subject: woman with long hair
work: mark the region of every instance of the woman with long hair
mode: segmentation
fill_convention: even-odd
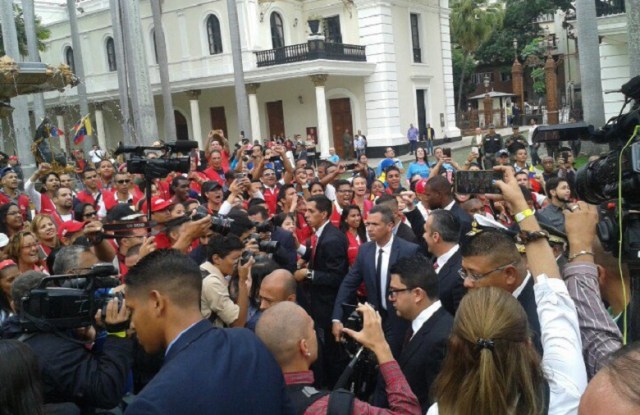
[[[31,224],[31,232],[36,236],[41,247],[47,256],[55,249],[61,247],[58,238],[56,225],[49,215],[37,214],[34,218]]]
[[[7,204],[0,206],[0,233],[4,233],[9,237],[11,237],[24,228],[24,221],[20,209],[17,204],[13,203],[7,203]]]
[[[325,189],[321,182],[313,181],[309,186],[309,192],[311,196],[322,195],[326,194],[325,193]]]
[[[353,192],[354,190],[352,203],[360,208],[361,213],[362,211],[363,219],[367,217],[369,212],[373,206],[373,202],[368,199],[367,190],[367,182],[365,177],[357,176],[353,178],[352,182]]]
[[[367,240],[366,232],[362,214],[360,208],[355,205],[351,205],[343,209],[340,220],[340,230],[344,232],[348,239],[349,244],[347,253],[350,267],[355,261],[360,245],[366,242]]]
[[[43,272],[45,269],[39,256],[39,245],[36,236],[29,231],[21,231],[11,237],[10,241],[7,247],[7,256],[14,261],[18,266],[20,273],[28,271],[36,271]]]
[[[381,180],[377,179],[372,182],[370,194],[369,199],[372,201],[374,201],[383,194],[385,194],[385,186],[384,184]]]
[[[415,161],[411,163],[407,169],[406,174],[407,180],[410,180],[413,176],[417,174],[426,179],[429,177],[430,169],[427,154],[425,149],[421,147],[416,149],[415,156]]]
[[[53,200],[57,191],[60,187],[61,183],[59,175],[51,170],[51,166],[47,163],[42,163],[29,179],[25,182],[24,187],[25,194],[30,198],[33,203],[36,212],[41,213],[39,212],[50,214],[56,212],[56,207]],[[41,183],[41,188],[39,192],[35,189],[35,184],[39,179]]]
[[[0,386],[0,415],[40,415],[44,414],[41,382],[39,369],[36,356],[29,346],[19,340],[0,340]]]
[[[92,204],[88,203],[81,203],[76,205],[74,209],[74,220],[80,222],[84,222],[88,220],[97,220],[97,212],[95,208]]]

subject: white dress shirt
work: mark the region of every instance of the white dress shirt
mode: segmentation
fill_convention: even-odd
[[[330,221],[328,220],[316,230],[315,234],[318,241],[320,240],[320,237],[323,231],[327,225]],[[301,243],[298,249],[297,248],[297,252],[300,256],[304,256],[306,252],[307,248],[305,244]]]
[[[524,289],[528,282],[531,277],[532,277],[529,271],[527,271],[527,275],[521,284],[521,285],[516,288],[512,294],[516,299],[517,299]]]
[[[413,333],[411,338],[413,338],[418,331],[420,330],[424,323],[425,323],[441,308],[441,304],[440,300],[433,303],[425,309],[419,313],[419,315],[413,320],[411,324]]]
[[[383,250],[380,274],[381,276],[380,286],[381,294],[381,303],[383,308],[387,311],[387,289],[389,277],[388,274],[391,248],[394,238],[393,235],[389,240],[384,246],[379,246],[376,242],[376,246],[375,259],[374,266],[377,266],[378,261],[379,251],[381,249]]]
[[[452,200],[448,205],[443,208],[445,210],[446,210],[450,211],[454,205],[455,204],[455,200]]]
[[[576,309],[565,284],[561,279],[549,278],[543,274],[537,278],[534,288],[538,316],[540,321],[541,333],[541,338],[544,354],[542,361],[542,367],[550,389],[549,415],[577,414],[580,399],[587,385],[587,376],[582,351],[580,331]],[[426,415],[435,415],[439,414],[436,402],[429,409]]]
[[[437,267],[435,267],[435,271],[437,275],[439,272],[442,268],[447,262],[459,249],[459,245],[457,244],[456,244],[448,251],[442,255],[438,257],[436,261]]]

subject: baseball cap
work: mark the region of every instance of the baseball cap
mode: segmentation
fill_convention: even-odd
[[[0,178],[2,178],[6,176],[7,174],[15,172],[13,171],[15,170],[11,167],[6,167],[1,170],[0,171]]]
[[[17,266],[17,265],[13,260],[9,259],[8,259],[0,262],[0,271],[1,271],[8,267],[13,266]]]
[[[504,149],[501,149],[495,154],[499,157],[505,156],[509,156],[509,154],[508,150]]]
[[[389,159],[383,159],[380,165],[381,171],[383,171],[383,172],[389,167],[395,164],[393,160]]]
[[[416,183],[415,190],[416,193],[424,194],[425,190],[428,180],[426,179],[422,179]]]
[[[162,198],[156,196],[151,198],[151,213],[156,212],[164,210],[174,204],[171,200],[166,200]],[[147,203],[145,199],[141,209],[144,213],[148,213]]]
[[[19,158],[15,155],[13,155],[9,157],[9,160],[13,160],[17,161],[18,159]]]
[[[63,222],[61,226],[58,229],[58,237],[60,238],[64,237],[68,237],[75,233],[76,233],[82,230],[85,224],[84,222],[74,221],[76,220],[70,220],[72,221]]]

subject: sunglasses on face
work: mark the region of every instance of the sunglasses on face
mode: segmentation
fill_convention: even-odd
[[[132,181],[129,179],[124,179],[122,180],[117,180],[116,183],[121,184],[128,184]]]

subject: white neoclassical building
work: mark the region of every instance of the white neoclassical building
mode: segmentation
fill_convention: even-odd
[[[383,146],[405,146],[409,123],[423,127],[429,122],[439,138],[461,136],[454,122],[454,97],[450,45],[448,0],[237,0],[243,61],[254,138],[313,134],[341,152],[344,130],[361,131],[366,135],[372,156],[381,155]],[[167,45],[172,95],[179,138],[201,140],[212,128],[221,128],[233,139],[239,136],[235,99],[232,57],[226,1],[184,0],[164,0],[163,5],[163,23]],[[109,0],[78,1],[78,20],[88,97],[99,142],[109,149],[124,138],[119,122],[118,86]],[[64,0],[41,0],[36,2],[36,12],[52,32],[41,60],[51,64],[72,63],[70,28]],[[154,50],[152,14],[149,0],[140,0],[141,20],[160,137],[164,137],[160,78]],[[45,94],[47,111],[68,129],[79,118],[76,89]],[[309,16],[322,18],[320,30],[325,40],[310,40]]]

